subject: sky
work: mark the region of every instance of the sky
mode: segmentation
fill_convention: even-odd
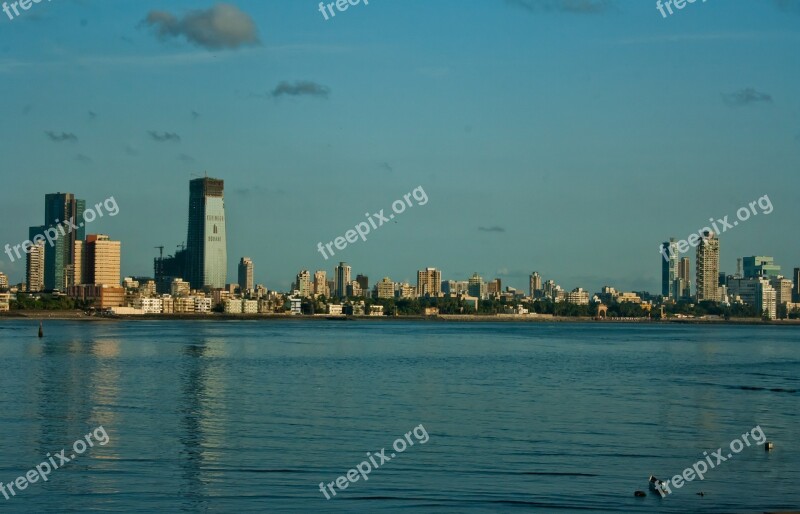
[[[664,18],[651,0],[371,0],[324,19],[317,2],[304,0],[239,0],[229,3],[170,0],[58,0],[33,4],[12,19],[0,11],[0,182],[4,190],[0,245],[22,243],[30,226],[43,223],[45,193],[72,192],[92,205],[114,196],[120,213],[96,219],[86,229],[122,241],[122,276],[151,276],[158,245],[170,254],[186,240],[189,180],[206,175],[225,180],[229,282],[235,282],[239,257],[253,258],[256,282],[285,291],[301,269],[332,271],[341,259],[375,283],[383,277],[415,283],[417,269],[440,268],[444,279],[465,280],[474,273],[527,291],[528,275],[535,270],[569,290],[579,286],[593,292],[608,284],[622,290],[660,292],[660,243],[672,236],[682,240],[703,227],[766,195],[773,207],[720,234],[721,270],[734,273],[738,256],[770,255],[788,275],[800,264],[800,246],[794,232],[800,212],[800,0],[713,0],[688,4]],[[316,250],[366,219],[420,186],[428,197],[327,260]],[[24,280],[24,263],[0,254],[0,269],[15,283]]]

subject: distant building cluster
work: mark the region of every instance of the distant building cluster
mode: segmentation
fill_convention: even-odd
[[[720,272],[720,239],[710,230],[697,235],[695,272],[692,278],[689,257],[680,258],[679,243],[673,238],[661,244],[661,295],[619,291],[608,285],[594,295],[580,287],[568,290],[535,271],[530,275],[528,292],[502,285],[501,279],[486,280],[476,272],[462,280],[446,279],[439,268],[427,267],[417,271],[415,284],[384,277],[372,285],[365,274],[354,275],[351,265],[341,261],[332,271],[300,269],[289,292],[270,291],[255,281],[255,261],[246,255],[239,260],[237,283],[227,283],[227,241],[223,180],[207,177],[189,181],[189,206],[186,238],[171,255],[164,255],[164,246],[157,246],[160,255],[153,260],[153,277],[121,277],[121,243],[104,234],[86,234],[83,223],[46,245],[43,241],[26,248],[26,281],[12,288],[4,274],[0,273],[0,311],[8,310],[14,294],[68,296],[84,309],[127,314],[208,314],[213,312],[247,315],[280,313],[369,316],[397,315],[396,306],[407,300],[417,300],[417,313],[435,316],[442,305],[492,312],[498,314],[524,315],[542,312],[572,312],[586,313],[604,306],[634,306],[639,313],[649,313],[658,305],[664,315],[664,306],[708,303],[725,306],[747,305],[770,320],[800,309],[800,268],[795,268],[792,277],[784,277],[772,257],[754,256],[738,259],[737,273],[730,275]],[[44,224],[29,228],[30,239],[69,220],[81,220],[87,205],[71,193],[45,194]]]
[[[737,304],[746,305],[754,308],[766,318],[777,319],[781,311],[788,312],[800,309],[800,268],[795,268],[792,278],[786,278],[781,273],[781,267],[775,263],[773,257],[763,256],[750,256],[737,259],[737,269],[735,274],[728,275],[720,271],[720,241],[716,234],[710,231],[705,231],[696,246],[696,271],[695,275],[696,293],[692,297],[688,257],[681,258],[678,262],[678,248],[674,237],[662,244],[662,296],[666,302],[713,302],[728,306]]]

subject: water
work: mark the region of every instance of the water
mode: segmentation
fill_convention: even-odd
[[[96,445],[8,500],[0,496],[0,510],[12,512],[136,511],[279,512],[501,512],[537,510],[545,512],[755,512],[800,508],[798,401],[800,396],[800,331],[792,327],[662,326],[596,324],[250,321],[181,322],[177,321],[96,322],[45,321],[45,339],[38,340],[34,321],[3,321],[0,325],[0,481],[7,484],[64,447],[70,456],[73,442],[101,425],[110,438],[106,446]],[[635,489],[647,490],[647,475],[669,478],[728,443],[758,425],[776,446],[772,453],[754,445],[667,497],[634,498]],[[430,440],[410,447],[327,501],[318,484],[333,481],[384,447],[393,453],[392,442],[422,424]]]

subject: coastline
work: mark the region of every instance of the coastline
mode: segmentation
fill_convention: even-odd
[[[557,317],[548,315],[447,315],[425,316],[421,315],[392,317],[388,316],[352,316],[319,314],[315,315],[271,314],[225,314],[221,313],[203,314],[158,314],[103,316],[90,316],[81,311],[10,311],[0,313],[0,320],[21,320],[25,319],[38,320],[79,321],[97,322],[134,321],[266,321],[274,320],[289,321],[371,322],[396,321],[417,321],[459,323],[513,322],[534,323],[584,323],[607,324],[637,324],[658,325],[681,324],[727,325],[800,326],[800,319],[792,320],[774,320],[766,321],[754,318],[714,319],[684,318],[671,318],[663,320],[656,320],[645,318],[605,319],[598,320],[590,317]]]

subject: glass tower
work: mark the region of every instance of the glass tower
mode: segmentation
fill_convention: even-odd
[[[190,180],[190,189],[187,246],[187,274],[192,289],[217,288],[224,288],[226,283],[227,259],[224,202],[224,180],[206,177]]]

